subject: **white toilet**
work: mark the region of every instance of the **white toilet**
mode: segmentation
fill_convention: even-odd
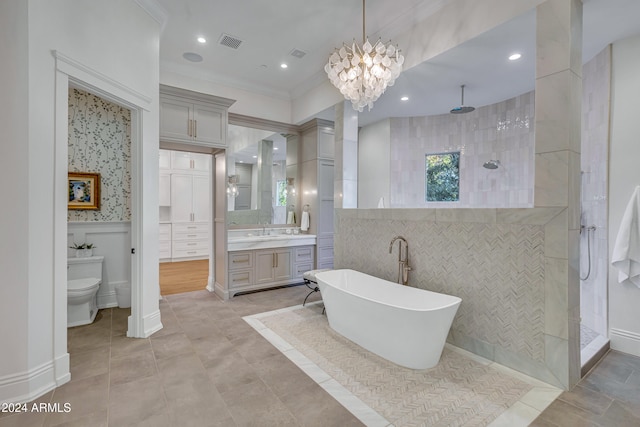
[[[96,298],[97,293],[102,280],[102,267],[104,256],[93,256],[84,258],[68,258],[68,281],[67,292],[68,300],[67,317],[68,321],[67,326],[70,327],[88,324],[93,322],[98,311],[97,307]]]

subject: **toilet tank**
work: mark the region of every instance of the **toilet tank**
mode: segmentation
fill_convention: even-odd
[[[70,280],[94,277],[102,280],[102,268],[104,257],[102,256],[91,256],[93,257],[75,258],[68,258],[68,264],[67,279]]]

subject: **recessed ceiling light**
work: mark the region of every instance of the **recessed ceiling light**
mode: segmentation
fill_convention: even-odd
[[[257,158],[257,155],[254,155],[253,158]]]
[[[206,41],[206,38],[205,38],[201,36],[202,37],[198,37],[197,40],[200,43],[204,43],[202,44],[206,43],[207,39]]]
[[[274,150],[278,150],[280,148],[276,147],[273,147]]]
[[[401,101],[408,101],[409,99],[409,97],[407,96],[403,96],[402,98],[401,96]]]
[[[511,55],[510,55],[508,59],[512,61],[520,59],[522,55],[519,53],[515,53]]]
[[[283,63],[279,66],[284,69],[288,68],[288,65],[285,63]]]
[[[183,54],[183,58],[189,61],[194,62],[202,62],[203,59],[202,56],[196,53],[190,52],[186,52]]]

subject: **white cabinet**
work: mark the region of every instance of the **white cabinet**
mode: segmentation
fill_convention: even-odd
[[[159,166],[160,170],[167,170],[171,168],[171,152],[168,150],[160,149],[159,152]]]
[[[209,207],[210,203],[209,177],[205,175],[196,175],[175,173],[171,175],[171,218],[173,223],[196,222],[208,222],[210,217],[210,211]]]
[[[172,259],[183,258],[188,258],[208,256],[209,252],[209,223],[199,223],[177,224],[172,225]]]
[[[302,247],[295,247],[293,250],[293,260],[292,279],[303,281],[303,274],[306,272],[314,269],[314,246],[304,246]]]
[[[185,142],[194,143],[200,145],[225,147],[226,141],[227,108],[235,101],[228,99],[161,85],[160,90],[160,140],[170,142]]]
[[[170,174],[167,172],[160,172],[159,177],[159,206],[166,207],[171,206],[171,195]]]
[[[165,223],[161,223],[159,227],[159,259],[165,261],[170,259],[172,255],[172,239],[171,224]]]
[[[164,261],[181,261],[187,259],[202,259],[209,256],[209,246],[211,242],[209,224],[211,217],[210,207],[211,197],[210,172],[211,168],[211,155],[206,154],[168,150],[160,150],[159,195],[160,217],[162,222],[160,230],[160,259]]]
[[[246,288],[252,286],[254,282],[254,252],[252,251],[229,252],[229,287],[233,289],[242,288]]]
[[[255,284],[262,284],[283,281],[291,278],[291,264],[292,252],[290,248],[280,248],[276,249],[270,249],[260,250],[255,252],[255,260],[256,264],[255,279]]]
[[[248,291],[302,282],[303,273],[314,269],[314,255],[315,251],[313,245],[299,246],[251,250],[233,251],[229,252],[228,265],[229,279],[228,284],[230,297],[239,292]]]
[[[208,172],[210,169],[211,159],[211,155],[198,153],[175,151],[171,151],[171,168],[174,170],[179,170],[199,172]]]

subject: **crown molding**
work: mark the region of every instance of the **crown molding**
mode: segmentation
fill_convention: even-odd
[[[228,115],[228,123],[234,125],[247,127],[281,133],[296,135],[300,134],[300,127],[296,125],[253,117],[230,112]]]
[[[186,98],[192,100],[198,100],[204,102],[217,104],[228,108],[235,103],[235,100],[214,95],[206,94],[172,86],[161,84],[159,86],[159,90],[161,94],[170,95]]]

